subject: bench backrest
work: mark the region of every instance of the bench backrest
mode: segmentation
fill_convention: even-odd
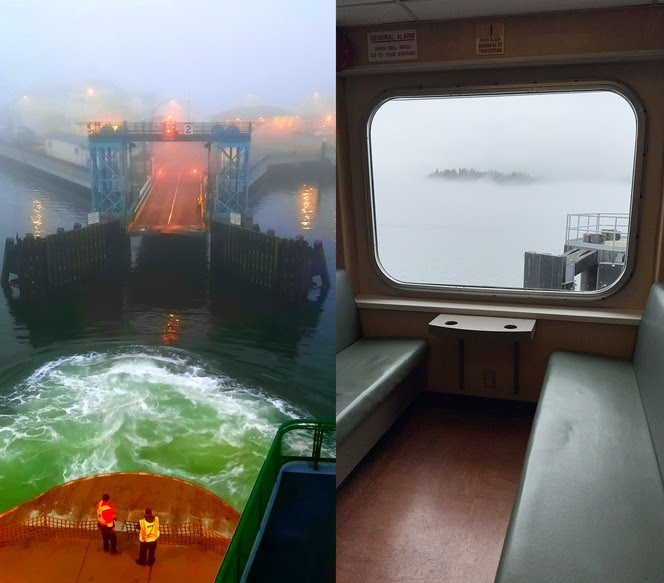
[[[336,273],[336,351],[339,352],[352,344],[361,337],[361,329],[358,316],[357,309],[352,289],[346,271],[337,268]]]
[[[663,480],[664,456],[664,284],[659,283],[653,285],[650,291],[639,329],[633,357],[633,364],[641,396]]]

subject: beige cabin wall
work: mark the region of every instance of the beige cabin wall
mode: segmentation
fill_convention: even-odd
[[[458,67],[468,66],[472,62],[489,61],[499,66],[501,61],[508,61],[512,59],[569,59],[578,56],[587,59],[591,55],[606,55],[664,50],[664,6],[645,6],[602,10],[484,18],[438,22],[408,23],[349,28],[346,33],[354,48],[351,67],[386,67],[384,64],[370,63],[368,59],[368,32],[396,30],[417,30],[417,58],[414,62],[419,64],[446,63]],[[503,55],[477,57],[476,52],[476,26],[483,23],[504,23],[505,46]]]
[[[551,14],[490,19],[505,24],[505,55],[481,60],[475,54],[475,27],[479,20],[385,26],[347,30],[356,52],[352,66],[343,73],[342,91],[337,96],[340,132],[337,140],[346,157],[339,166],[338,225],[344,267],[349,271],[355,294],[385,298],[419,298],[460,302],[468,306],[505,304],[507,300],[496,295],[474,296],[444,291],[430,292],[399,289],[389,284],[379,273],[373,258],[369,202],[370,198],[366,144],[367,119],[382,95],[395,89],[436,89],[529,83],[561,83],[578,80],[619,82],[635,93],[646,111],[646,138],[642,172],[639,240],[631,279],[617,292],[601,301],[590,303],[576,299],[509,298],[509,303],[543,308],[589,307],[610,310],[642,310],[652,282],[664,280],[664,218],[662,211],[664,165],[664,10],[661,6],[567,14]],[[549,355],[556,350],[586,351],[629,359],[637,333],[636,326],[570,321],[562,315],[560,319],[538,320],[533,342],[520,344],[520,394],[513,394],[513,346],[495,342],[465,341],[465,394],[536,401]],[[438,313],[381,309],[361,309],[361,319],[366,336],[419,336],[429,341],[428,389],[458,393],[458,350],[457,341],[431,337],[426,326]],[[367,31],[417,29],[418,62],[409,67],[402,62],[393,66],[368,64],[366,43]],[[483,370],[496,370],[497,389],[483,390]]]

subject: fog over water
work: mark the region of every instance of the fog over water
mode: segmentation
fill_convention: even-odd
[[[553,180],[524,185],[497,185],[489,180],[468,183],[422,178],[413,181],[395,178],[387,183],[396,191],[409,192],[406,214],[396,196],[380,203],[377,217],[380,226],[378,239],[379,257],[384,268],[389,274],[402,281],[459,285],[510,287],[523,287],[524,251],[534,251],[539,253],[562,254],[565,241],[567,213],[625,213],[629,211],[630,181]]]
[[[390,101],[377,111],[370,129],[378,256],[386,272],[398,281],[480,286],[523,287],[524,251],[562,254],[565,241],[567,213],[629,213],[636,134],[635,116],[630,104],[617,94],[595,92],[557,94]],[[523,172],[533,180],[497,182],[487,177],[472,179],[428,177],[432,172],[463,168],[504,173]]]
[[[127,93],[152,96],[154,106],[159,100],[174,98],[186,100],[193,113],[209,115],[220,109],[246,102],[298,107],[317,90],[334,102],[334,2],[252,0],[245,2],[220,2],[216,0],[153,0],[105,2],[101,0],[54,2],[43,0],[3,0],[0,9],[0,108],[21,95],[62,96],[76,87],[112,86]]]

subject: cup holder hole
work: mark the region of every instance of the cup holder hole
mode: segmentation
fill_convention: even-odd
[[[445,325],[453,326],[458,324],[458,322],[453,320],[450,320],[445,322]]]
[[[508,324],[503,327],[506,329],[516,329],[517,327],[517,325],[512,324]]]

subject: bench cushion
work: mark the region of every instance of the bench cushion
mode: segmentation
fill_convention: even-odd
[[[651,435],[660,466],[660,472],[664,480],[664,324],[664,284],[654,284],[651,289],[640,325],[634,352],[633,362],[641,397],[649,424]]]
[[[360,338],[361,334],[361,329],[357,312],[357,308],[352,289],[347,274],[344,270],[336,269],[336,351],[337,353],[346,348]]]
[[[337,440],[341,441],[378,405],[403,381],[413,368],[417,366],[424,356],[427,344],[421,339],[380,338],[374,339],[362,338],[337,354],[336,365]]]
[[[661,581],[664,570],[664,490],[631,362],[597,356],[569,353],[554,353],[550,358],[530,439],[520,485],[510,521],[496,580],[501,582],[626,581],[640,582]]]

